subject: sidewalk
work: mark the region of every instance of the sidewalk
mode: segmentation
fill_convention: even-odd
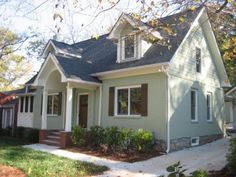
[[[223,139],[198,147],[183,150],[175,152],[160,156],[144,161],[132,163],[122,162],[105,159],[84,154],[71,152],[59,149],[57,147],[40,144],[25,145],[24,147],[47,152],[60,156],[65,157],[76,160],[84,161],[93,163],[99,165],[104,165],[110,168],[110,170],[104,173],[101,177],[115,177],[119,176],[121,177],[136,176],[134,177],[145,176],[152,177],[166,174],[166,167],[175,163],[180,160],[182,165],[183,164],[185,169],[189,170],[186,172],[192,172],[198,169],[213,170],[219,170],[223,168],[227,163],[226,159],[226,155],[228,151],[229,139]]]

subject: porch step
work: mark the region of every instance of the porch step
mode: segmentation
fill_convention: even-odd
[[[60,132],[58,131],[54,131],[52,132],[51,132],[49,136],[56,136],[60,137]]]
[[[60,140],[60,136],[49,135],[48,137],[47,135],[47,139],[50,140],[55,140],[56,141]]]
[[[48,134],[45,138],[46,139],[42,140],[42,143],[49,145],[58,146],[60,146],[60,132],[56,130],[54,131],[52,131],[49,133]]]
[[[42,141],[44,142],[43,143],[47,144],[48,145],[59,146],[60,145],[59,141],[55,141],[47,139]]]

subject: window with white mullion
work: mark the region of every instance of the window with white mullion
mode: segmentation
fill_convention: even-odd
[[[123,116],[136,116],[141,115],[141,86],[130,86],[132,87],[128,87],[116,88],[116,98],[115,105],[116,103],[115,110],[116,115]]]

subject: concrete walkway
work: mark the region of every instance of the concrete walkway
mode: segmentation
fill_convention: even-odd
[[[154,177],[167,174],[166,171],[166,167],[175,163],[180,160],[182,165],[183,164],[185,169],[188,169],[188,173],[194,171],[198,169],[213,170],[219,170],[223,168],[226,164],[226,155],[228,151],[229,139],[221,139],[221,140],[201,146],[171,153],[140,162],[130,163],[114,161],[92,156],[79,153],[75,153],[59,149],[57,147],[40,144],[25,145],[24,147],[32,149],[51,153],[59,156],[66,157],[71,159],[89,162],[99,165],[104,165],[110,168],[110,170],[99,176],[110,177],[127,177],[133,176],[137,177],[141,176]]]

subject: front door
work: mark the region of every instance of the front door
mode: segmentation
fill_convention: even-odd
[[[87,123],[88,107],[88,95],[80,95],[79,98],[79,125],[84,128],[87,128]]]

